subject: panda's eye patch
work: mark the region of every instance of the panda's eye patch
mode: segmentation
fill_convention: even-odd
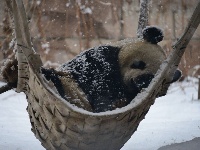
[[[132,69],[141,69],[141,70],[145,69],[146,65],[146,63],[142,61],[134,61],[131,66]]]

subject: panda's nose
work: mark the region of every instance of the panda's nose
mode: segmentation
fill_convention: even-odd
[[[139,91],[139,93],[141,89],[144,88],[148,87],[148,86],[153,78],[154,78],[154,75],[152,74],[144,74],[137,76],[137,77],[132,79],[131,82],[131,83],[134,89],[135,88],[137,87],[137,88]]]

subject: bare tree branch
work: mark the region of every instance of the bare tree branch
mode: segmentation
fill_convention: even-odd
[[[167,60],[170,66],[170,71],[173,72],[174,72],[178,65],[179,65],[181,58],[183,55],[188,44],[196,30],[200,22],[200,1],[199,1],[196,8],[195,9],[189,22],[184,32],[177,42],[172,46],[174,50],[173,51],[168,58],[168,60]]]
[[[191,39],[200,22],[200,1],[199,1],[196,8],[193,13],[191,18],[183,34],[178,41],[174,44],[172,53],[168,56],[167,60],[163,62],[155,77],[152,81],[147,89],[136,97],[135,100],[135,102],[138,106],[143,100],[147,100],[151,99],[156,98],[156,97],[162,89],[166,84],[168,86],[173,77],[174,73],[176,70],[183,54],[184,54],[186,47]]]
[[[149,9],[149,1],[151,0],[140,0],[140,11],[138,25],[137,34],[138,38],[142,38],[143,37],[142,35],[142,31],[148,24]]]

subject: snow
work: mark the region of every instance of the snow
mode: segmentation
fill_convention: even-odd
[[[43,52],[46,54],[48,54],[50,50],[49,46],[50,48],[49,42],[45,42],[47,43],[42,43],[42,45],[41,43],[42,49],[46,50]]]
[[[178,83],[174,83],[170,88],[167,95],[163,97],[156,99],[155,104],[151,107],[149,112],[139,126],[137,130],[130,140],[127,142],[121,150],[155,150],[159,148],[162,150],[175,150],[182,149],[188,147],[192,150],[196,150],[199,146],[200,138],[195,138],[200,136],[200,101],[197,100],[197,92],[198,80],[193,78],[189,78],[188,81]],[[44,149],[31,131],[31,127],[30,123],[26,109],[27,105],[27,102],[23,93],[16,93],[13,91],[9,91],[0,95],[0,110],[1,114],[0,121],[0,149],[15,150],[44,150]],[[173,144],[175,143],[182,143],[180,144]]]
[[[30,129],[31,129],[30,122],[28,117],[28,113],[26,111],[27,103],[25,97],[26,96],[22,93],[18,94],[13,91],[9,91],[5,93],[0,95],[0,115],[1,113],[0,121],[0,150],[6,150],[4,149],[11,150],[43,150],[43,149],[40,143],[34,136]]]
[[[178,143],[191,140],[196,137],[200,137],[200,113],[199,115],[200,109],[200,101],[197,100],[197,80],[193,80],[189,82],[176,83],[171,86],[168,92],[167,96],[156,99],[156,103],[151,107],[149,112],[146,116],[146,119],[142,121],[137,131],[132,137],[125,145],[122,150],[131,150],[134,144],[135,150],[155,150],[163,146],[175,143]],[[145,145],[141,143],[142,141]]]
[[[82,13],[85,14],[92,14],[92,9],[88,7],[87,7],[83,4],[81,4],[81,0],[76,0],[76,2],[79,6],[81,10]],[[69,5],[69,3],[65,5],[68,7]],[[86,4],[89,2],[84,3]]]

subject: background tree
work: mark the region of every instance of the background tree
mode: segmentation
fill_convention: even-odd
[[[42,56],[43,62],[46,62],[45,66],[57,67],[61,63],[65,62],[73,57],[81,51],[93,46],[124,38],[137,37],[136,33],[139,8],[139,1],[129,0],[119,0],[115,1],[111,0],[96,1],[98,0],[90,1],[73,1],[69,0],[61,1],[57,1],[49,0],[47,4],[45,0],[24,0],[26,7],[33,43],[37,52]],[[149,25],[156,25],[162,27],[165,35],[164,41],[160,43],[168,55],[170,51],[172,43],[176,40],[175,38],[182,33],[197,0],[188,1],[184,0],[169,1],[163,0],[152,0],[149,7],[150,14]],[[178,67],[183,71],[183,76],[198,76],[197,68],[200,63],[200,55],[198,47],[200,46],[200,30],[197,31],[191,40],[183,57]],[[11,30],[11,25],[7,10],[6,9],[4,1],[1,1],[0,20],[2,28],[0,28],[0,55],[1,65],[4,62],[8,55],[13,56],[12,51],[14,50],[11,32],[7,32],[10,27]]]

